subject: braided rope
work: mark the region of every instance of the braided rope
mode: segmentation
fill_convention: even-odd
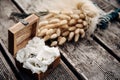
[[[111,14],[104,15],[103,17],[99,18],[100,22],[99,20],[98,27],[101,29],[106,29],[108,27],[109,23],[110,22],[115,20],[119,18],[120,18],[120,12],[119,14],[120,10],[120,9],[116,9],[115,11],[110,13]]]

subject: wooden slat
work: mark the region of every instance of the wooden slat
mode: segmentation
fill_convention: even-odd
[[[106,78],[109,80],[108,78],[110,78],[114,80],[115,79],[120,79],[120,69],[119,71],[120,67],[120,63],[105,50],[94,41],[92,40],[93,41],[86,40],[82,40],[77,43],[72,43],[70,42],[65,44],[64,46],[60,47],[61,51],[61,52],[66,59],[70,62],[73,67],[77,70],[79,74],[84,74],[88,79],[89,80],[104,80]],[[108,72],[112,72],[109,74]],[[108,75],[106,75],[107,73],[108,73]],[[114,75],[111,75],[112,74]]]
[[[120,0],[106,0],[106,1],[116,7],[120,8]]]
[[[22,0],[22,1],[21,0],[13,0],[14,3],[17,4],[20,7],[20,9],[22,9],[22,11],[23,11],[28,14],[32,12],[33,13],[36,12],[36,9],[34,9],[37,6],[36,4],[38,4],[40,1],[37,1],[36,3],[34,3],[35,1],[29,1],[30,0],[26,1],[26,0]],[[32,4],[33,2],[34,4]],[[33,6],[35,6],[33,7]],[[32,5],[31,4],[32,4]]]
[[[60,65],[58,65],[58,67],[53,71],[55,72],[53,72],[44,79],[45,80],[61,80],[59,79],[66,80],[78,80],[74,75],[68,68],[64,63],[62,60],[61,61]],[[54,76],[54,77],[53,78],[53,76]]]
[[[109,12],[111,10],[115,9],[117,7],[115,7],[108,2],[109,1],[103,0],[90,0],[94,3],[97,4],[98,7],[103,10],[107,12]]]
[[[105,30],[98,30],[95,32],[95,36],[104,44],[111,50],[112,50],[114,54],[118,56],[120,59],[120,23],[116,22],[112,22],[112,24],[110,24],[110,26]],[[96,4],[100,4],[97,6],[101,6],[104,5],[104,6],[104,7],[100,7],[101,9],[105,9],[104,8],[106,9],[104,10],[106,11],[109,11],[114,9],[117,7],[111,6],[113,5],[109,4],[113,2],[109,2],[109,3],[104,0],[92,0],[95,1]],[[105,5],[106,6],[110,6],[106,8],[105,7]],[[101,4],[98,3],[102,2],[101,3]],[[112,8],[111,9],[109,8],[110,7]]]
[[[0,0],[0,38],[5,45],[5,47],[9,48],[8,47],[8,28],[15,24],[15,22],[9,18],[11,13],[14,12],[19,12],[19,11],[10,0]],[[11,58],[12,57],[10,54],[6,54],[12,59],[11,60],[13,61],[11,62],[15,63],[13,59],[14,58]],[[7,51],[7,50],[6,49],[6,51]]]
[[[0,68],[0,72],[1,78],[2,78],[4,79],[0,79],[1,80],[21,80],[22,78],[20,74],[19,75],[19,71],[15,65],[15,63],[12,56],[10,54],[3,43],[2,42],[0,38],[0,61],[1,59],[0,63],[1,61],[0,65],[1,67]]]
[[[14,21],[10,19],[10,14],[13,12],[20,12],[18,10],[11,1],[12,0],[0,0],[0,37],[4,43],[6,47],[8,47],[7,43],[8,45],[8,28],[14,25],[16,23]]]
[[[17,80],[11,69],[5,59],[2,54],[3,54],[0,49],[0,80]]]
[[[105,45],[111,50],[112,50],[114,54],[118,56],[120,60],[120,24],[117,22],[115,22],[111,24],[107,29],[108,30],[102,30],[104,31],[100,30],[102,31],[98,30],[96,31],[95,36]]]

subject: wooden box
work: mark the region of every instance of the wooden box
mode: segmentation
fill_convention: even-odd
[[[15,57],[16,54],[18,50],[24,47],[25,47],[25,46],[29,40],[36,36],[37,36],[37,31],[39,19],[40,18],[33,14],[31,15],[22,21],[16,24],[12,27],[9,28],[8,33],[8,45],[10,53]],[[56,67],[57,67],[57,66],[60,62],[60,57],[57,57],[54,62],[50,65],[48,66],[48,70],[44,73],[36,74],[32,74],[33,73],[29,70],[20,68],[22,69],[20,70],[23,70],[35,76],[38,80],[41,80],[42,79],[47,75]],[[18,67],[22,67],[22,63],[21,65],[17,60],[16,63]]]

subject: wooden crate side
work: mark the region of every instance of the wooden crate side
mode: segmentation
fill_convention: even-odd
[[[24,47],[25,47],[25,46],[29,40],[36,36],[36,32],[38,25],[39,18],[35,15],[34,14],[30,16],[25,19],[24,20],[23,24],[22,22],[20,22],[18,23],[12,27],[10,27],[8,31],[9,39],[8,37],[9,43],[9,49],[10,53],[13,53],[11,54],[15,56],[16,52],[20,49]],[[29,24],[25,25],[24,23],[24,22]]]

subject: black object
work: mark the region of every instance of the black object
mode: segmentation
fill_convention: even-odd
[[[120,0],[117,0],[118,3],[120,3]]]
[[[29,13],[31,14],[24,13],[12,12],[9,18],[14,20],[15,22],[19,22],[20,21],[21,23],[21,20],[27,17],[32,14],[34,14],[40,17],[48,14],[49,12],[47,9],[46,11],[42,11],[34,13]]]
[[[101,29],[106,29],[108,27],[109,23],[110,22],[115,20],[118,19],[119,15],[118,13],[120,12],[120,9],[116,9],[116,10],[108,14],[103,16],[104,17],[99,18],[100,21],[99,22],[97,25],[97,27],[99,27]]]

